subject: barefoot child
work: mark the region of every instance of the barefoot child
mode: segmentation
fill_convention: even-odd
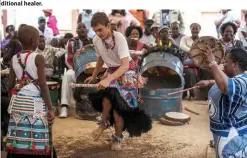
[[[92,105],[97,111],[102,112],[102,120],[99,126],[93,133],[93,137],[97,140],[106,128],[114,124],[115,130],[115,135],[112,136],[112,143],[111,150],[121,150],[121,142],[123,138],[122,131],[127,130],[130,136],[139,136],[143,133],[148,132],[152,127],[152,121],[150,117],[143,111],[137,108],[137,89],[140,85],[137,79],[136,69],[130,56],[130,55],[126,39],[121,33],[117,32],[111,30],[110,22],[106,14],[102,12],[96,12],[91,21],[91,25],[96,33],[96,35],[93,40],[93,42],[98,58],[97,63],[92,76],[88,78],[85,82],[91,83],[94,81],[103,65],[105,64],[109,67],[106,75],[102,79],[98,85],[98,88],[103,90],[97,91],[99,92],[89,94],[89,98],[92,103]],[[110,86],[108,85],[114,85],[118,88],[106,88]]]
[[[45,64],[44,57],[34,51],[38,47],[39,41],[39,34],[38,30],[31,26],[22,26],[18,32],[18,37],[23,47],[22,51],[12,57],[9,79],[9,95],[11,99],[9,107],[10,118],[9,122],[8,131],[6,139],[7,143],[8,158],[51,158],[51,152],[52,147],[50,138],[51,136],[51,128],[54,118],[54,114],[48,88],[46,84],[46,79],[44,74]]]

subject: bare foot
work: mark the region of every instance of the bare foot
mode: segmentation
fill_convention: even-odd
[[[194,101],[195,99],[195,97],[190,96],[188,100],[189,101]]]
[[[113,141],[111,146],[111,150],[118,151],[116,150],[121,150],[121,141],[114,140],[116,141]]]
[[[97,129],[92,132],[92,137],[93,135],[94,140],[98,140],[101,135],[106,128],[102,126],[99,126]]]

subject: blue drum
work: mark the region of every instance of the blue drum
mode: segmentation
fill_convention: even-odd
[[[162,52],[155,52],[147,55],[143,60],[141,66],[141,70],[142,76],[148,78],[147,84],[139,91],[141,98],[144,101],[138,106],[143,109],[154,119],[162,117],[167,112],[181,112],[182,97],[182,93],[174,95],[168,96],[168,92],[169,93],[185,89],[184,88],[183,65],[180,59],[176,56],[170,53]]]
[[[79,55],[76,55],[73,60],[76,82],[78,83],[82,83],[86,80],[85,79],[91,76],[93,72],[96,65],[97,58],[95,50],[91,49],[89,49]],[[93,92],[98,90],[94,88],[86,88],[78,87],[74,89],[74,96],[76,103],[76,114],[78,119],[93,120],[97,119],[96,118],[99,114],[95,111],[91,105],[91,103],[88,98],[88,93]],[[103,73],[106,69],[104,66],[101,71]]]

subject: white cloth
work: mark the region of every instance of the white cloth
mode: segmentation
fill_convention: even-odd
[[[69,106],[70,105],[73,91],[72,90],[69,86],[69,85],[71,82],[75,82],[76,81],[75,76],[75,71],[71,69],[70,69],[64,74],[63,78],[62,83],[61,101],[61,104],[67,105]]]
[[[49,44],[52,39],[54,38],[53,31],[51,28],[47,27],[45,27],[44,33],[38,28],[37,28],[39,32],[39,35],[43,35],[45,38],[46,44]]]
[[[215,151],[216,149],[216,155],[220,158],[239,158],[243,158],[247,157],[247,146],[246,139],[247,141],[247,136],[246,134],[242,135],[239,135],[237,129],[233,127],[232,126],[227,137],[217,136],[214,135],[214,139],[216,146]]]
[[[145,35],[145,32],[140,40],[142,42],[145,44],[154,46],[155,44],[155,37],[154,39],[153,35],[150,34],[149,36]]]
[[[36,55],[39,53],[34,52],[30,54],[27,60],[26,67],[26,71],[31,75],[34,80],[38,79],[37,68],[35,62]],[[18,92],[22,94],[29,95],[27,94],[34,96],[40,96],[41,94],[39,89],[32,83],[30,83],[22,88],[22,89]],[[23,70],[18,61],[17,56],[16,54],[12,59],[12,63],[13,69],[15,73],[18,80],[20,80],[22,76],[23,72]],[[27,54],[28,53],[23,53],[25,54],[21,54],[21,60],[23,64],[25,59],[25,58]]]
[[[183,51],[188,53],[189,52],[192,45],[194,41],[193,40],[190,36],[183,36],[180,41],[180,47],[182,51],[183,49]]]
[[[115,43],[115,48],[114,46],[113,50],[109,49],[106,49],[106,48],[103,44],[102,40],[96,35],[93,40],[93,42],[96,52],[97,56],[102,58],[105,64],[109,67],[117,67],[121,65],[121,59],[126,58],[124,57],[129,57],[129,61],[132,60],[130,56],[128,45],[126,39],[121,33],[114,31]],[[107,40],[109,43],[112,43],[112,40],[109,41]]]

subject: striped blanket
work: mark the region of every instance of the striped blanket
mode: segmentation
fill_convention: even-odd
[[[12,96],[9,107],[8,112],[10,113],[10,117],[7,138],[7,148],[9,152],[17,154],[38,155],[50,155],[50,150],[51,146],[49,130],[47,118],[47,108],[44,104],[43,99],[39,96],[30,96],[17,94]]]

